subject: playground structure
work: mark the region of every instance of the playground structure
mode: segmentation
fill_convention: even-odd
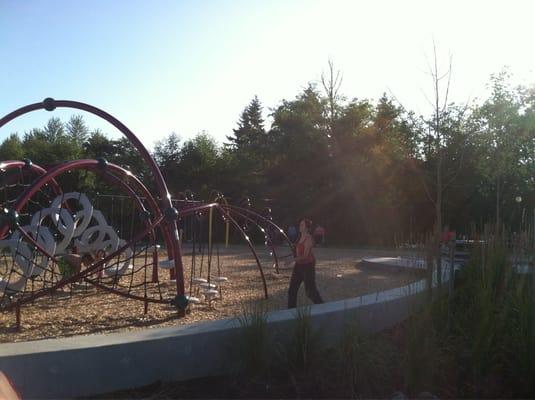
[[[22,306],[32,303],[42,297],[67,292],[72,295],[74,289],[93,287],[118,295],[143,302],[145,314],[150,303],[173,304],[182,316],[190,303],[209,302],[222,295],[221,287],[227,278],[221,275],[218,244],[214,243],[215,224],[223,222],[225,243],[228,247],[231,226],[240,235],[251,251],[262,283],[264,297],[269,296],[263,269],[248,232],[254,229],[262,235],[272,254],[274,268],[278,273],[278,257],[273,241],[273,232],[289,242],[283,231],[272,221],[270,215],[261,215],[252,210],[249,201],[237,206],[230,205],[221,192],[213,191],[209,202],[195,201],[191,192],[186,191],[173,200],[158,166],[140,141],[125,125],[109,114],[85,103],[47,98],[42,102],[23,107],[0,119],[0,128],[17,117],[39,109],[51,111],[59,107],[79,109],[101,117],[113,125],[128,138],[150,170],[152,182],[143,182],[131,171],[100,158],[95,160],[73,160],[45,169],[28,160],[0,162],[0,200],[3,210],[0,221],[0,311],[15,311],[19,327]],[[189,283],[184,281],[183,249],[191,252],[191,267]],[[74,258],[85,262],[79,270],[74,269],[66,260]],[[174,285],[173,295],[161,288],[164,283]],[[169,270],[169,279],[164,282],[159,269]],[[185,234],[189,244],[181,241]]]

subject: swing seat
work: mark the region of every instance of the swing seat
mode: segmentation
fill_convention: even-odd
[[[170,259],[166,260],[163,260],[158,262],[159,267],[163,268],[164,269],[170,269],[174,268],[175,264],[175,261]]]
[[[203,278],[193,278],[192,281],[194,284],[200,284],[207,283],[207,280]]]
[[[211,289],[215,289],[217,286],[214,284],[210,284],[212,283],[204,282],[206,283],[201,283],[199,286],[204,289],[210,290]]]
[[[219,276],[221,277],[217,277],[213,278],[213,281],[220,283],[227,282],[228,280],[228,278],[227,277]]]
[[[114,276],[116,275],[121,276],[128,272],[133,270],[133,266],[134,265],[130,264],[123,270],[121,266],[117,265],[104,268],[104,272],[106,276]]]
[[[203,295],[204,295],[206,299],[210,300],[215,298],[219,293],[217,290],[213,289],[208,289],[203,291]]]
[[[94,289],[96,289],[96,287],[87,283],[88,282],[73,282],[72,285],[73,290],[86,291],[90,291]]]
[[[281,270],[288,270],[293,269],[293,265],[291,264],[285,265],[287,264],[281,263],[278,264],[278,269]],[[277,268],[277,265],[274,263],[273,262],[272,268],[275,269]]]

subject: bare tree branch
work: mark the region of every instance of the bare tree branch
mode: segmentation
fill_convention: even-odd
[[[434,108],[433,102],[431,101],[427,95],[423,90],[424,89],[420,89],[421,92],[426,100],[430,106]]]
[[[457,169],[453,174],[453,176],[449,180],[444,186],[444,190],[445,190],[455,181],[463,167],[464,158],[465,154],[465,149],[466,149],[465,145],[468,139],[468,136],[465,136],[465,139],[461,146],[461,151],[459,164]],[[464,117],[469,105],[469,102],[467,102],[464,107],[459,114],[459,118],[464,121]]]
[[[452,57],[450,54],[450,58],[448,72],[447,71],[448,80],[446,88],[446,92],[442,112],[445,112],[447,108],[447,105],[450,87],[452,71]]]

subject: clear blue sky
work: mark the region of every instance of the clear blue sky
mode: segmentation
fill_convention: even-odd
[[[533,50],[535,1],[488,2],[478,1],[361,1],[323,0],[215,1],[62,0],[34,1],[0,0],[0,115],[5,114],[21,106],[50,97],[87,102],[110,112],[132,129],[149,147],[172,131],[187,139],[204,129],[221,142],[232,131],[242,109],[256,93],[266,107],[266,114],[284,98],[292,98],[310,81],[318,80],[330,57],[344,74],[342,90],[347,96],[376,99],[384,92],[391,92],[407,107],[421,113],[429,112],[426,98],[432,91],[425,58],[432,55],[432,39],[436,41],[440,58],[446,64],[449,54],[453,56],[452,100],[461,102],[483,95],[490,74],[509,64],[519,83],[535,84],[535,54]],[[52,113],[34,112],[0,129],[0,141],[13,131],[21,132],[44,125]],[[88,124],[113,134],[113,129],[100,121],[87,117]],[[73,112],[53,112],[64,120]]]

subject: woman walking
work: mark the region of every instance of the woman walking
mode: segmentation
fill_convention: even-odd
[[[297,296],[300,285],[304,280],[306,295],[316,304],[324,303],[315,284],[315,258],[312,250],[314,242],[310,231],[313,223],[307,219],[303,219],[299,225],[300,236],[296,246],[296,256],[293,261],[295,262],[290,282],[288,293],[288,308],[296,308]]]

